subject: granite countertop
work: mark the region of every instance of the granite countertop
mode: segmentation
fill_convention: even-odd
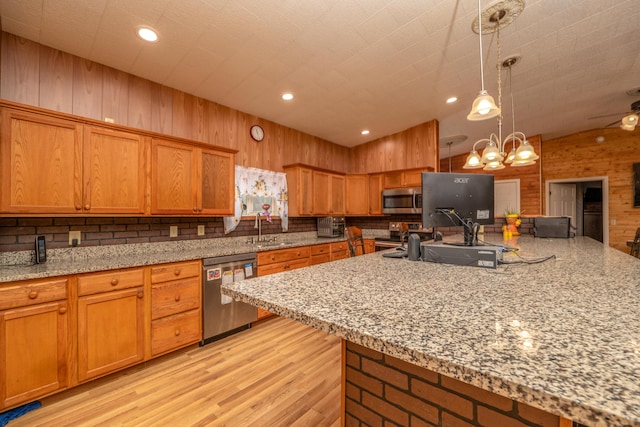
[[[193,260],[235,254],[257,252],[326,243],[345,241],[344,237],[333,238],[317,237],[315,232],[278,235],[280,241],[249,244],[246,237],[193,240],[157,243],[84,247],[48,250],[48,262],[41,264],[33,264],[31,250],[26,253],[2,254],[4,263],[0,261],[0,283],[117,269]]]
[[[551,255],[556,257],[545,262],[502,265],[496,269],[437,264],[381,257],[381,252],[226,285],[223,293],[351,341],[496,393],[591,426],[640,425],[640,260],[588,238],[554,239],[520,237],[512,246],[519,248],[518,254],[504,253],[505,262],[535,261]]]

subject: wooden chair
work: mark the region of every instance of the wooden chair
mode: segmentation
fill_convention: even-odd
[[[631,247],[630,254],[635,257],[640,258],[640,227],[638,227],[633,241]]]
[[[362,236],[362,232],[360,228],[355,226],[350,226],[346,228],[347,236],[347,241],[351,258],[358,255],[358,247],[362,248],[361,249],[361,254],[365,254],[365,250],[364,241]]]

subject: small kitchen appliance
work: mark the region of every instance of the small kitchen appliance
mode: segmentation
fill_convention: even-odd
[[[317,227],[318,237],[343,237],[345,232],[345,217],[321,217],[317,219]]]

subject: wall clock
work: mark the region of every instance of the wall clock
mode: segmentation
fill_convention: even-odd
[[[264,138],[264,131],[262,127],[258,125],[252,125],[250,129],[250,134],[252,138],[256,141],[261,142]]]

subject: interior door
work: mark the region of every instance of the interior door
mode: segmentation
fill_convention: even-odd
[[[567,216],[571,217],[571,224],[574,228],[575,226],[577,198],[576,194],[577,192],[575,183],[549,183],[549,216]]]

